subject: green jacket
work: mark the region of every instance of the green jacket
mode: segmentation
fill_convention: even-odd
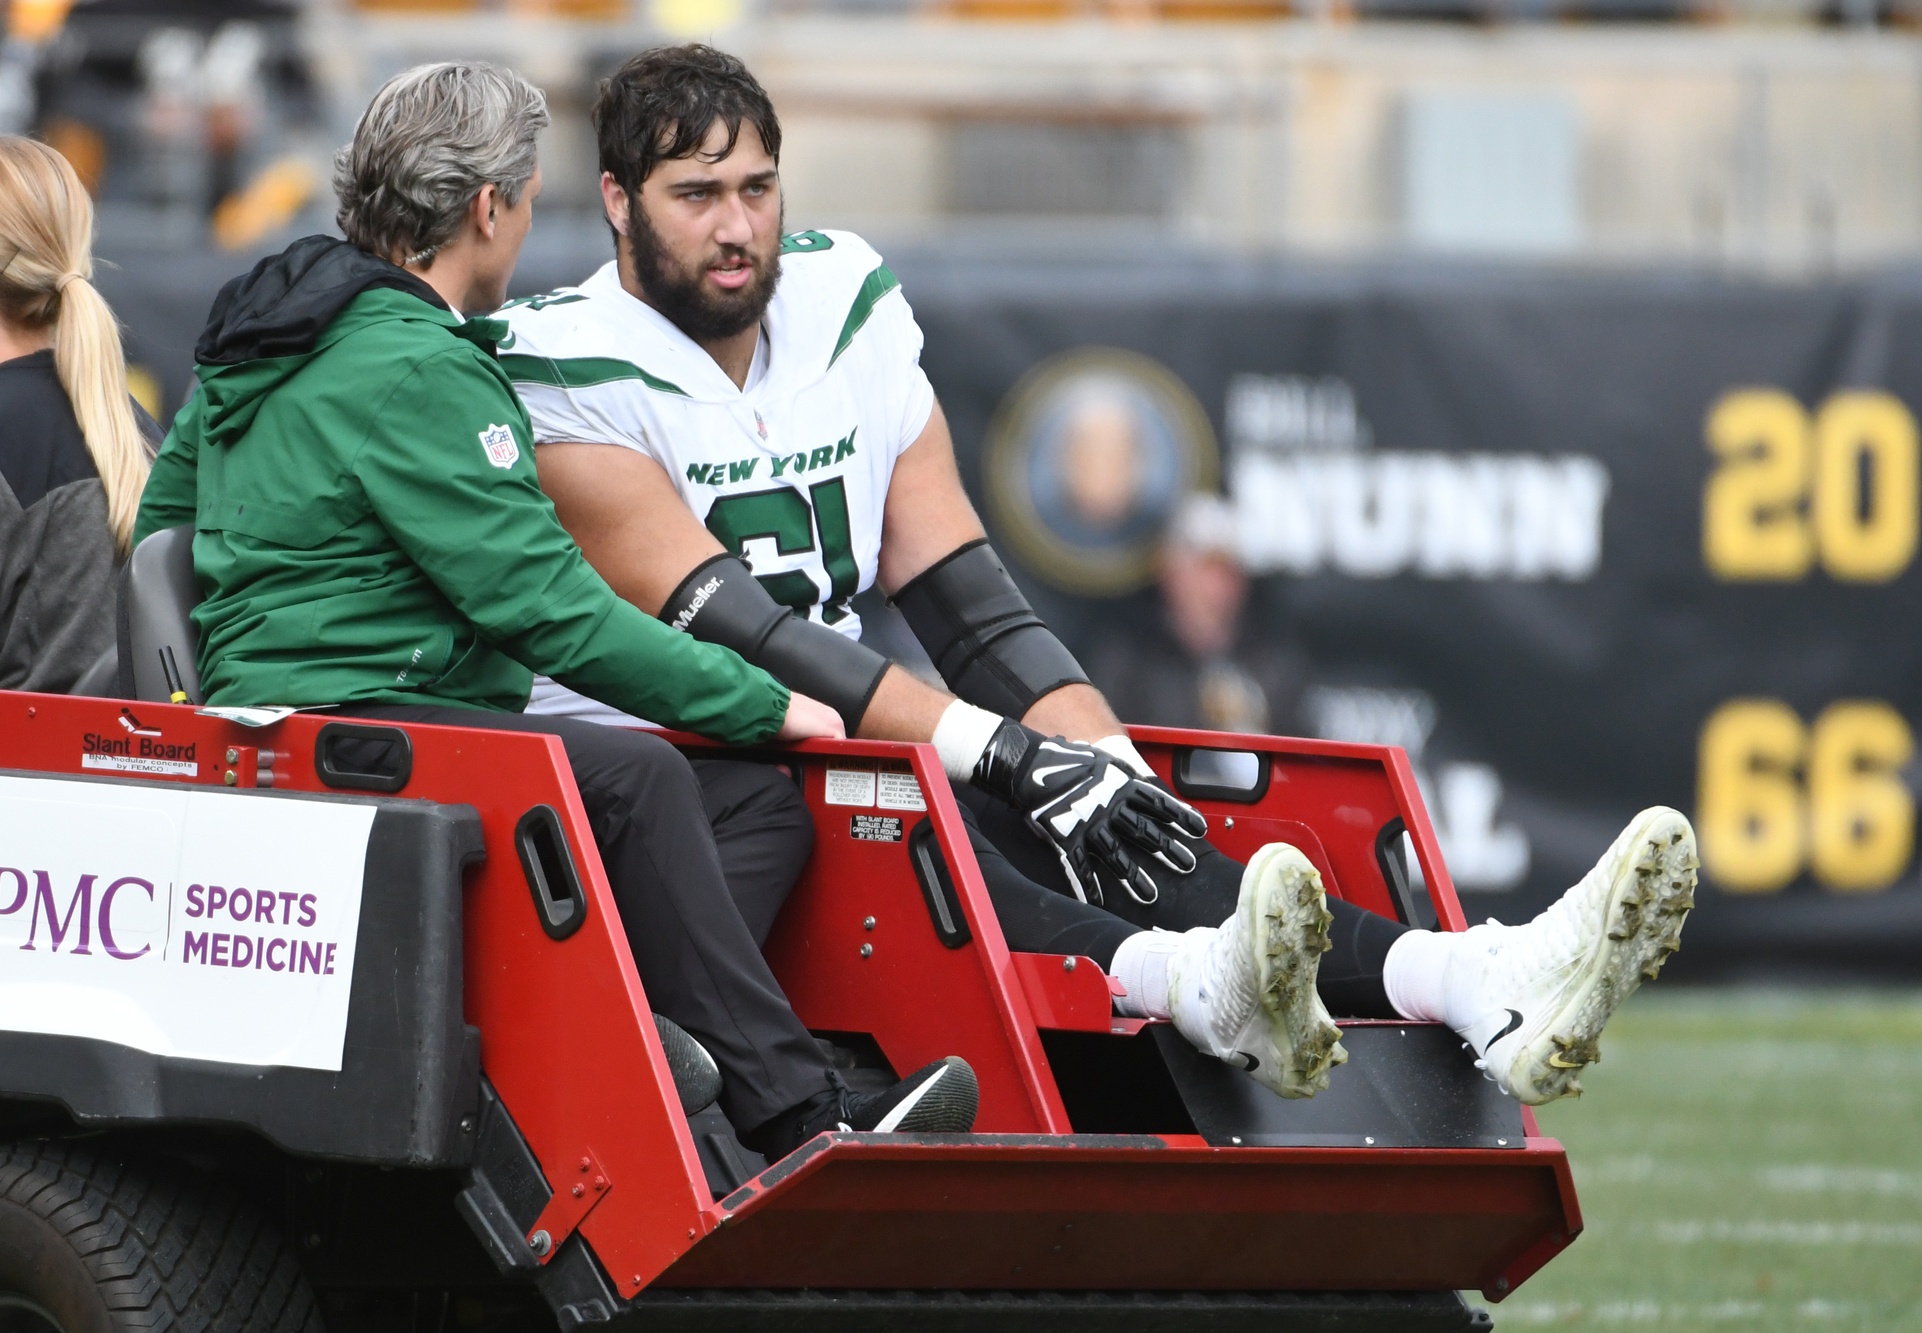
[[[620,599],[586,561],[539,488],[527,416],[493,354],[504,324],[462,319],[392,279],[350,292],[337,271],[381,262],[333,253],[313,263],[313,237],[291,249],[252,302],[247,287],[274,259],[224,293],[198,349],[200,387],[176,418],[143,493],[135,540],[176,524],[195,523],[194,560],[205,599],[192,614],[200,634],[198,662],[207,702],[224,705],[377,702],[521,711],[529,698],[533,669],[629,713],[738,744],[768,740],[781,726],[790,692],[731,651],[692,639]],[[303,293],[323,268],[336,285],[332,293]],[[342,308],[324,321],[330,295]],[[293,328],[261,331],[277,319]]]

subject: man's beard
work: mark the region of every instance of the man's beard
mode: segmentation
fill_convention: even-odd
[[[742,246],[723,245],[718,255],[707,258],[691,273],[682,268],[651,225],[638,198],[630,195],[628,238],[634,253],[636,277],[647,302],[698,343],[734,337],[759,322],[768,307],[780,278],[780,256],[778,243],[764,260]],[[713,260],[742,257],[752,265],[754,274],[747,286],[736,291],[715,294],[703,289],[707,270]]]

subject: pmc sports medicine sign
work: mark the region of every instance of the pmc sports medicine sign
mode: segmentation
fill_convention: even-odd
[[[86,782],[0,776],[0,1029],[90,1038],[170,1057],[338,1071],[342,1065],[366,852],[376,807],[188,789],[154,789]]]

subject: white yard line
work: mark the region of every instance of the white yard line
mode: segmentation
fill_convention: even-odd
[[[1822,1193],[1868,1195],[1889,1198],[1922,1198],[1922,1172],[1886,1168],[1809,1163],[1734,1170],[1680,1164],[1647,1154],[1636,1154],[1575,1161],[1574,1166],[1578,1187],[1641,1183],[1651,1181],[1678,1183],[1749,1177],[1763,1190],[1777,1193],[1806,1194]]]
[[[1922,1246],[1922,1222],[1791,1221],[1711,1219],[1655,1221],[1646,1228],[1665,1244],[1682,1245],[1704,1242],[1773,1245]]]
[[[1714,1324],[1750,1324],[1768,1315],[1789,1313],[1813,1325],[1866,1316],[1893,1317],[1904,1312],[1854,1302],[1811,1299],[1789,1304],[1771,1305],[1760,1302],[1731,1300],[1705,1303],[1664,1303],[1649,1301],[1625,1301],[1590,1304],[1579,1302],[1527,1302],[1518,1300],[1495,1307],[1497,1327],[1575,1325],[1638,1325],[1669,1324],[1686,1327]],[[1922,1305],[1913,1310],[1912,1317],[1922,1320]]]

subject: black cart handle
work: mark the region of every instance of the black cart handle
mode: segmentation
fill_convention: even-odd
[[[564,940],[579,930],[588,916],[586,895],[559,817],[554,807],[542,803],[527,810],[517,823],[515,837],[517,851],[544,931],[554,940]]]
[[[411,777],[413,758],[411,740],[406,731],[398,727],[345,722],[329,722],[321,728],[316,740],[314,763],[320,781],[331,788],[392,793],[403,789]],[[356,743],[386,746],[386,753],[393,757],[388,765],[380,769],[343,764],[340,752],[341,745]]]

